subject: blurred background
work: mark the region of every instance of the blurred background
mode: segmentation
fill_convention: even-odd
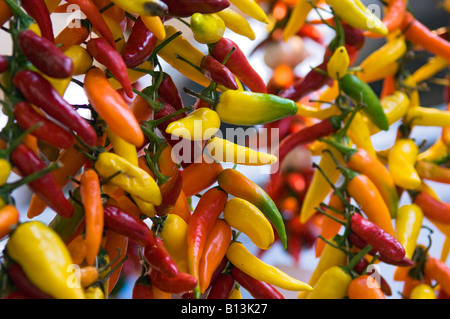
[[[268,31],[266,26],[254,20],[248,19],[256,35],[256,40],[252,41],[244,37],[227,30],[224,36],[233,39],[248,56],[251,63],[267,83],[273,75],[273,66],[282,58],[298,59],[299,63],[295,69],[296,76],[304,76],[313,67],[321,63],[325,46],[309,38],[304,37],[288,43],[272,43],[260,46],[261,42],[266,39]],[[283,250],[280,244],[276,244],[261,257],[265,262],[275,265],[300,280],[307,281],[317,262],[312,245],[303,248],[298,260],[294,260],[290,254]],[[440,8],[440,1],[434,0],[409,0],[411,10],[420,21],[432,29],[449,25],[449,14]],[[172,76],[179,88],[186,105],[193,105],[196,101],[182,91],[182,87],[187,87],[194,91],[199,92],[203,88],[182,76],[168,65],[161,61],[164,70]],[[421,102],[423,106],[432,107],[442,107],[443,86],[435,84],[429,84],[421,94]],[[134,265],[125,266],[124,275],[115,292],[116,298],[131,298],[131,290],[137,275],[133,270]],[[393,143],[397,126],[393,125],[390,131],[376,134],[373,138],[373,143],[376,150],[388,149]],[[412,135],[420,141],[425,141],[425,146],[432,144],[440,132],[440,129],[416,127]],[[26,213],[31,194],[25,186],[14,192],[13,196],[17,201],[17,205],[23,214],[21,220],[26,220]],[[380,265],[380,273],[390,282],[393,293],[391,298],[396,299],[400,298],[399,292],[402,288],[399,283],[391,280],[395,267],[387,265]],[[268,174],[261,174],[260,168],[242,167],[236,168],[263,187],[267,181]],[[87,101],[83,93],[76,84],[69,86],[65,97],[70,103],[81,104]],[[382,39],[367,39],[365,46],[361,51],[356,65],[372,52],[385,43]],[[433,244],[431,254],[439,257],[445,237],[437,229],[433,234]],[[10,54],[11,48],[11,41],[8,33],[0,30],[0,54]],[[288,164],[303,167],[311,167],[311,158],[300,152]],[[55,33],[64,28],[71,14],[53,14]],[[450,202],[450,192],[446,186],[436,183],[430,183],[443,200]],[[174,25],[183,32],[183,36],[195,42],[192,37],[192,33],[182,22],[175,20],[167,22]],[[36,219],[47,223],[54,218],[53,211],[46,211]],[[418,68],[429,56],[424,53],[410,66],[412,71]],[[328,27],[322,27],[325,43],[334,36]],[[244,237],[240,238],[252,252],[257,253],[257,249]],[[428,245],[427,232],[423,232],[418,242]],[[380,92],[382,81],[371,84],[376,92]],[[282,291],[286,298],[296,298],[297,293]],[[381,5],[381,1],[373,0],[364,0],[365,5],[376,4]],[[151,80],[148,76],[139,81],[143,88]],[[200,50],[207,52],[206,46],[198,45]],[[252,298],[249,294],[243,291],[244,298]],[[228,126],[224,125],[221,131],[225,133]],[[442,73],[435,76],[443,78],[446,73]],[[4,119],[0,117],[0,124],[4,123]],[[232,167],[225,163],[223,167]],[[4,242],[0,242],[1,249]],[[428,226],[434,229],[433,224]]]

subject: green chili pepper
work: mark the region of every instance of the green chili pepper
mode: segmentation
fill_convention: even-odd
[[[389,129],[389,125],[387,117],[381,105],[379,98],[368,84],[364,82],[356,76],[351,74],[347,74],[346,76],[341,79],[341,87],[344,93],[350,97],[355,103],[361,103],[365,105],[365,106],[362,110],[369,119],[374,124],[379,128],[385,131]]]

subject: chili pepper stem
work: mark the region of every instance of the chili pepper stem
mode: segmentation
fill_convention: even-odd
[[[188,112],[192,110],[192,108],[191,106],[187,106],[170,114],[159,119],[155,120],[150,120],[143,122],[143,126],[144,124],[146,128],[153,129],[155,128],[161,124],[171,119],[172,118],[182,114],[186,112]]]
[[[368,245],[364,248],[353,257],[347,265],[343,267],[343,269],[350,273],[353,269],[360,261],[365,255],[371,251],[373,247],[370,245]]]
[[[188,88],[184,87],[183,90],[186,93],[190,95],[200,99],[205,102],[213,106],[215,106],[217,103],[218,102],[210,98],[198,93],[193,91]]]
[[[322,214],[338,223],[342,225],[346,225],[346,222],[344,222],[341,220],[327,213],[326,211],[319,207],[315,207],[314,209],[315,209],[321,213]]]
[[[145,156],[146,162],[148,166],[152,172],[155,176],[157,180],[158,185],[161,185],[165,183],[169,180],[169,177],[162,174],[156,167],[151,157],[150,153],[148,149],[145,149],[144,152],[145,152]]]

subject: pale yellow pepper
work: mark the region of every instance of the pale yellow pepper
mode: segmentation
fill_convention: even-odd
[[[177,121],[175,121],[169,124],[166,129],[166,133],[171,134],[175,136],[194,141],[206,140],[210,138],[219,130],[221,123],[220,117],[213,109],[205,108],[200,108],[187,115],[187,116]]]

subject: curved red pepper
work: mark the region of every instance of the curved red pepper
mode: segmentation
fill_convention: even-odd
[[[248,275],[242,271],[235,267],[232,267],[231,273],[234,279],[256,299],[285,299],[283,295],[273,286],[271,285],[256,279]]]
[[[53,30],[53,25],[51,20],[49,11],[46,4],[44,0],[22,0],[21,5],[25,10],[36,22],[41,32],[42,36],[52,42],[55,40]]]
[[[161,205],[155,206],[156,211],[159,216],[163,216],[168,214],[172,209],[178,199],[182,189],[183,179],[180,169],[175,175],[169,179],[169,181],[161,185],[160,188],[163,199]]]
[[[372,246],[375,251],[379,252],[383,256],[394,261],[402,261],[405,256],[405,249],[397,239],[372,222],[366,219],[359,214],[353,214],[350,221],[350,230],[354,233],[366,243]]]
[[[54,298],[38,289],[27,277],[20,265],[15,262],[13,262],[8,266],[7,271],[9,276],[12,280],[19,291],[24,294],[31,299],[54,299]]]
[[[23,53],[30,62],[38,69],[46,75],[53,78],[64,79],[73,76],[74,67],[72,59],[63,54],[54,43],[43,37],[41,37],[31,30],[24,30],[19,33],[17,39],[17,43]]]
[[[221,63],[229,56],[225,64],[225,65],[232,73],[236,75],[239,80],[253,92],[263,93],[267,93],[267,87],[260,75],[256,72],[250,64],[245,55],[236,43],[227,38],[223,38],[212,46],[211,55]],[[234,49],[233,53],[229,53]]]
[[[157,41],[157,37],[147,28],[140,17],[135,21],[135,22],[130,33],[130,35],[122,51],[122,57],[127,67],[132,68],[136,68],[148,59],[151,54],[156,46]]]
[[[70,202],[65,197],[61,187],[52,173],[49,173],[36,180],[28,184],[31,190],[43,201],[59,215],[63,217],[69,218],[73,215],[74,209]],[[45,163],[29,148],[22,143],[13,150],[10,157],[12,164],[19,170],[20,174],[24,177],[42,170],[47,167]]]
[[[27,103],[22,101],[16,104],[13,110],[15,118],[19,126],[24,130],[30,129],[34,125],[38,123],[42,123],[42,125],[34,130],[31,134],[39,139],[48,143],[58,148],[67,148],[74,144],[75,139],[74,136],[56,123],[38,113]]]
[[[218,12],[230,6],[229,0],[164,0],[162,1],[168,5],[168,11],[167,15],[172,16],[183,17],[187,17],[192,15],[195,13],[201,13],[206,14]]]
[[[144,249],[144,257],[152,269],[154,269],[160,272],[165,276],[170,277],[174,277],[178,274],[179,270],[176,264],[166,250],[163,241],[158,237],[154,237],[154,245],[147,245]]]
[[[433,221],[434,221],[446,224],[450,223],[450,205],[438,200],[429,194],[424,192],[421,192],[415,197],[413,202],[421,208],[425,216]]]
[[[229,296],[234,287],[235,281],[233,277],[229,274],[220,274],[218,278],[215,281],[210,290],[208,294],[207,299],[228,299]]]
[[[127,96],[131,98],[134,96],[129,76],[127,71],[127,67],[122,57],[115,48],[111,47],[107,41],[103,38],[94,38],[87,41],[86,47],[88,51],[94,58],[96,60],[108,68],[121,84]]]
[[[183,108],[184,104],[178,89],[172,78],[168,73],[164,73],[163,78],[158,88],[159,99],[166,103],[170,104],[175,110],[179,110]]]
[[[148,225],[140,219],[124,211],[118,207],[111,205],[107,205],[104,210],[104,222],[105,228],[108,228],[117,233],[130,238],[140,245],[144,247],[154,244],[154,239],[150,229]]]
[[[179,294],[190,291],[197,286],[197,279],[189,274],[183,272],[179,272],[175,277],[171,277],[165,276],[160,272],[155,269],[152,269],[150,275],[150,279],[153,285],[163,291],[174,294]]]
[[[28,70],[19,71],[14,77],[13,82],[14,86],[22,93],[27,101],[41,109],[47,114],[76,133],[88,144],[94,146],[96,143],[97,135],[93,127],[82,117],[78,113],[56,90],[45,78],[38,73]]]
[[[224,65],[218,61],[213,57],[207,54],[202,60],[200,66],[205,76],[212,81],[224,86],[229,89],[233,90],[237,90],[239,87],[234,74]]]

